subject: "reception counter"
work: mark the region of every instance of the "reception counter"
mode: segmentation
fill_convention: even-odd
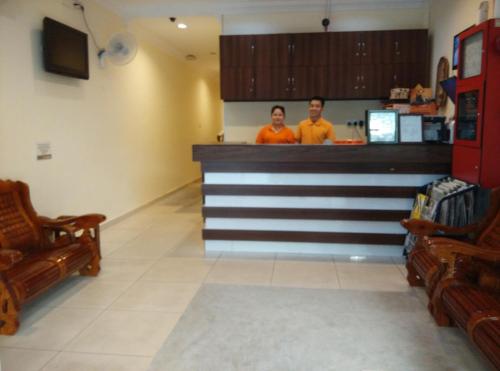
[[[399,224],[399,220],[409,216],[417,188],[449,174],[451,167],[451,146],[426,144],[338,146],[211,144],[193,146],[193,160],[201,162],[203,177],[202,189],[204,202],[202,211],[205,222],[203,237],[207,251],[239,251],[315,253],[331,253],[349,255],[374,255],[401,256],[406,231]]]

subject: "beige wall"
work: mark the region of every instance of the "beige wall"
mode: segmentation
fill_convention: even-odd
[[[134,28],[139,37],[139,53],[132,63],[123,67],[109,65],[103,69],[99,67],[93,47],[90,43],[90,81],[85,81],[44,73],[41,57],[41,28],[43,16],[48,16],[86,32],[80,13],[56,0],[9,0],[0,3],[0,143],[0,178],[20,179],[30,184],[34,205],[39,212],[51,216],[68,213],[102,212],[112,219],[138,207],[178,187],[199,177],[199,167],[191,161],[191,143],[213,141],[220,128],[221,112],[217,79],[194,69],[147,41],[147,35]],[[125,29],[122,20],[91,1],[85,1],[89,21],[98,40],[102,44],[114,33]],[[35,143],[47,141],[52,143],[53,160],[36,161]]]
[[[431,80],[433,89],[435,89],[437,64],[440,58],[444,56],[449,60],[451,69],[453,46],[453,36],[470,26],[478,23],[478,8],[482,0],[432,0],[430,7],[429,29],[431,41]],[[441,112],[449,117],[453,117],[454,113],[454,104],[448,99],[447,105]],[[493,1],[489,0],[489,15],[493,15]]]
[[[424,8],[418,9],[405,8],[407,9],[383,9],[348,11],[336,11],[332,12],[330,31],[347,31],[409,29],[428,28],[428,9]],[[325,13],[282,13],[237,15],[223,16],[223,34],[251,34],[301,32],[322,32],[321,20],[325,17]],[[269,108],[277,102],[258,102],[254,103],[236,102],[224,103],[224,128],[226,141],[239,141],[254,142],[259,127],[269,121]],[[373,109],[380,108],[380,102],[371,100],[354,100],[350,101],[328,101],[325,110],[325,117],[334,123],[338,139],[357,137],[350,128],[346,127],[346,121],[364,119],[366,109]],[[287,112],[287,122],[295,129],[298,122],[307,116],[307,102],[284,102]]]

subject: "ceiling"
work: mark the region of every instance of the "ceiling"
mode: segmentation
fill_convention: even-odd
[[[332,11],[409,8],[426,8],[430,0],[95,0],[101,4],[131,22],[136,23],[154,33],[164,41],[166,46],[175,52],[177,56],[184,57],[189,54],[195,55],[197,59],[194,63],[212,70],[218,70],[218,37],[222,30],[221,20],[224,15],[232,15],[307,12],[326,12],[329,6]],[[188,28],[180,31],[168,18],[174,16],[180,21],[187,24]]]
[[[216,17],[204,16],[196,17],[176,17],[176,23],[171,22],[169,17],[143,18],[139,18],[132,20],[132,22],[154,33],[164,41],[167,48],[177,56],[184,59],[188,55],[196,55],[196,60],[190,62],[216,72],[219,64],[219,43],[218,38],[221,33],[221,23]],[[189,27],[186,29],[180,29],[176,27],[179,22],[185,23]]]

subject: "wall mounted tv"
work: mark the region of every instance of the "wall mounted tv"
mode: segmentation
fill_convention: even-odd
[[[62,75],[83,79],[89,79],[88,40],[87,34],[56,21],[46,16],[43,21],[43,43],[44,65],[46,71]]]

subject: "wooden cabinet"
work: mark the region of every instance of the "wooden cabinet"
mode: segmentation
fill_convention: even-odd
[[[256,84],[255,73],[253,67],[223,67],[221,71],[221,94],[223,99],[232,100],[239,100],[243,101],[256,99]]]
[[[259,35],[221,36],[221,80],[222,100],[304,100],[314,95],[321,95],[329,99],[380,99],[387,98],[392,87],[412,87],[418,83],[428,85],[428,72],[427,30],[397,30],[392,31],[335,32],[319,33]]]
[[[255,55],[255,37],[252,35],[241,35],[236,36],[220,36],[220,47],[221,71],[223,67],[248,67],[254,65]]]

